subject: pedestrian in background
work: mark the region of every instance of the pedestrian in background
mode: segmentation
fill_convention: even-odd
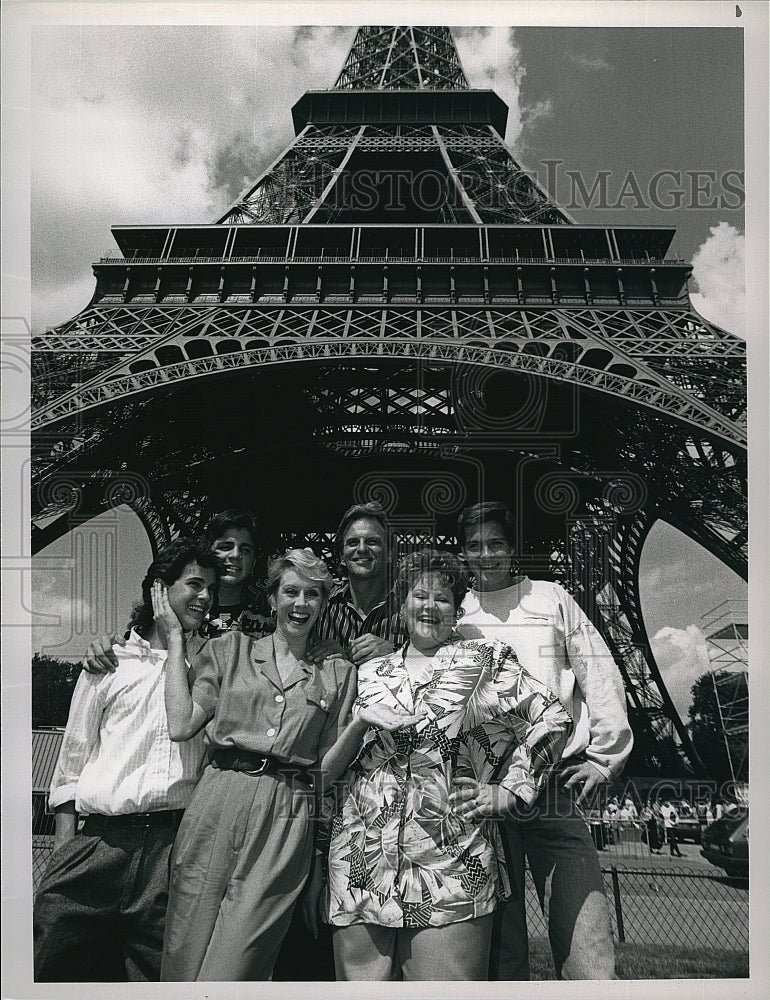
[[[665,800],[660,808],[663,817],[666,840],[669,846],[670,854],[673,857],[681,857],[683,856],[679,849],[676,828],[679,818],[677,810],[674,804],[670,800]]]

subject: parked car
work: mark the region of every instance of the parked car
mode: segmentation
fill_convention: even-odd
[[[675,827],[678,841],[691,841],[696,844],[701,843],[701,825],[696,813],[683,805],[678,810],[678,820]]]
[[[714,865],[723,869],[729,876],[748,877],[749,864],[748,857],[748,809],[744,807],[734,807],[729,813],[705,828],[702,837],[701,855]]]

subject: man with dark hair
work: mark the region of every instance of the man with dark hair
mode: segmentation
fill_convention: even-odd
[[[129,640],[113,649],[121,669],[96,675],[83,670],[74,691],[67,725],[50,790],[49,802],[55,813],[54,851],[36,897],[34,909],[35,980],[40,981],[96,981],[114,977],[135,981],[159,980],[171,849],[183,810],[189,803],[204,758],[202,737],[174,744],[168,736],[164,692],[167,637],[153,619],[152,588],[157,579],[164,583],[170,603],[192,643],[191,653],[204,641],[196,635],[214,601],[220,562],[205,542],[183,537],[163,548],[150,566],[142,584],[143,599],[133,611]],[[86,816],[81,833],[77,833],[78,813]]]
[[[326,656],[343,654],[357,666],[373,657],[388,654],[405,641],[406,633],[398,613],[398,604],[390,589],[392,539],[386,513],[378,502],[352,505],[343,515],[335,535],[334,546],[335,555],[344,568],[346,579],[331,596],[317,628],[319,641],[308,653],[316,661]]]
[[[463,557],[475,581],[465,599],[457,630],[465,638],[499,639],[513,648],[523,667],[555,693],[573,720],[573,727],[558,769],[527,817],[506,817],[503,828],[511,857],[510,874],[517,890],[512,898],[498,908],[490,965],[491,978],[499,980],[529,980],[528,944],[524,898],[524,859],[526,854],[542,907],[548,916],[549,934],[558,978],[571,979],[614,979],[614,951],[603,879],[591,835],[581,813],[581,806],[593,797],[601,785],[620,774],[634,742],[627,718],[625,691],[620,672],[603,638],[573,599],[559,584],[518,575],[513,564],[516,536],[514,518],[504,503],[481,503],[462,511],[457,531]]]
[[[274,631],[264,590],[255,581],[254,574],[258,533],[256,519],[250,511],[230,509],[213,514],[204,526],[203,533],[213,551],[224,562],[224,573],[220,580],[217,617],[204,625],[205,633],[213,637],[230,630],[238,630],[254,638],[259,638]]]
[[[272,632],[273,626],[264,594],[253,578],[256,554],[257,524],[253,514],[247,510],[229,509],[212,514],[204,526],[202,535],[214,554],[220,558],[224,568],[220,578],[216,616],[202,623],[201,636],[215,637],[229,630],[237,630],[257,639]],[[118,663],[115,648],[125,643],[114,634],[100,636],[91,643],[83,660],[83,665],[88,672],[98,674],[116,669]]]
[[[457,532],[458,541],[461,549],[465,549],[468,534],[483,524],[497,524],[512,550],[516,542],[516,525],[512,514],[508,507],[501,502],[493,501],[481,503],[465,508],[458,519]]]

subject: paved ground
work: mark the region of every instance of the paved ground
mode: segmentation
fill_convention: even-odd
[[[628,842],[618,845],[611,845],[598,852],[602,866],[609,864],[622,864],[637,863],[651,864],[657,867],[670,868],[685,867],[690,868],[694,865],[701,866],[710,871],[719,873],[720,869],[715,868],[712,864],[700,855],[700,844],[683,843],[679,845],[683,858],[672,857],[667,846],[662,847],[659,853],[651,854],[647,845],[641,842]]]
[[[637,841],[610,846],[597,853],[603,870],[615,939],[620,939],[611,868],[616,869],[625,942],[636,944],[661,944],[686,948],[706,948],[748,951],[748,881],[732,879],[700,856],[700,846],[689,843],[680,845],[683,858],[671,858],[666,848],[659,854],[650,854],[646,845]],[[532,937],[545,935],[546,929],[533,884],[528,877],[526,897],[529,930]],[[32,839],[36,884],[47,860],[51,838],[37,837]]]

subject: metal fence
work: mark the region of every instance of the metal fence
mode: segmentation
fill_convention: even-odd
[[[630,858],[602,866],[615,941],[621,942],[714,948],[748,952],[749,920],[748,883],[728,878],[716,869],[681,865],[668,869],[643,864]],[[528,872],[526,883],[525,900],[530,938],[547,936],[547,928],[534,885]],[[48,862],[53,840],[52,836],[35,835],[33,839],[33,886],[36,891]]]
[[[686,948],[708,948],[748,952],[749,916],[748,882],[729,878],[717,870],[695,865],[664,869],[636,863],[623,862],[602,867],[614,938],[618,942],[665,945]],[[529,937],[547,936],[547,927],[534,886],[528,872],[525,893]]]
[[[53,849],[53,836],[32,834],[32,862],[33,896],[36,892],[48,863],[48,861]]]

